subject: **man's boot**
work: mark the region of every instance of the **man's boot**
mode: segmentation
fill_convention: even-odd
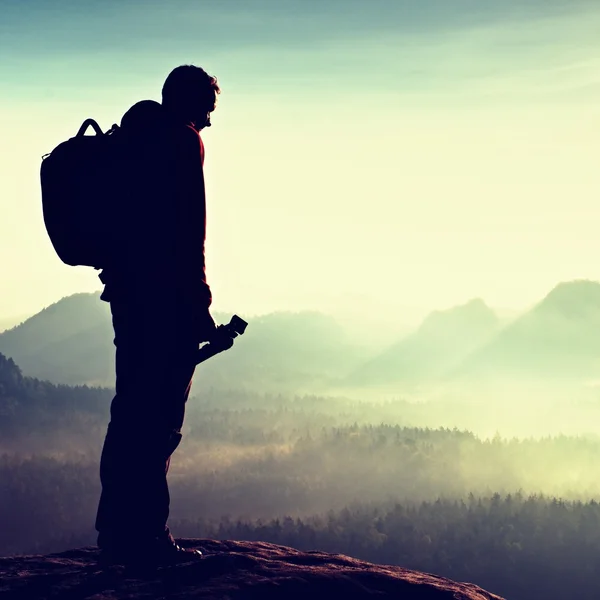
[[[118,565],[153,568],[178,564],[202,559],[203,555],[200,550],[193,548],[185,548],[178,545],[170,533],[166,536],[149,540],[133,540],[127,544],[110,544],[102,548],[100,553],[99,562],[105,566]]]

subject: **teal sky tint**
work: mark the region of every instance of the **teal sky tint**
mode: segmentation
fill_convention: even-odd
[[[218,309],[254,312],[303,308],[390,314],[400,306],[418,309],[443,308],[479,295],[494,305],[523,307],[538,299],[560,280],[582,277],[600,279],[599,178],[596,164],[600,149],[600,6],[596,1],[388,0],[230,0],[165,2],[0,0],[0,254],[14,258],[3,266],[0,315],[30,313],[69,293],[98,289],[94,272],[63,266],[53,254],[42,225],[39,192],[39,157],[75,132],[83,120],[91,115],[107,128],[133,103],[144,98],[159,99],[163,79],[175,65],[194,62],[218,76],[223,90],[211,129],[205,133],[209,218],[207,247],[209,275]]]
[[[258,76],[267,84],[280,78],[353,83],[357,68],[370,68],[375,84],[402,90],[419,74],[426,75],[421,61],[405,53],[420,35],[438,35],[440,44],[450,34],[474,28],[503,27],[518,34],[520,29],[543,19],[566,19],[578,11],[592,10],[597,3],[587,0],[529,0],[498,2],[491,0],[428,0],[421,2],[410,0],[179,0],[174,2],[97,0],[79,1],[1,0],[0,41],[0,73],[4,82],[17,88],[4,90],[23,98],[38,85],[49,85],[53,90],[76,85],[78,75],[83,84],[104,87],[97,77],[109,74],[115,85],[140,81],[153,76],[158,68],[169,68],[172,54],[181,53],[193,59],[228,63],[227,73],[234,73],[240,84],[259,86]],[[533,37],[529,40],[515,40],[495,49],[528,60],[527,52],[540,42]],[[240,53],[249,53],[249,59],[261,54],[266,61],[262,66],[247,64]],[[396,74],[387,72],[390,65],[379,62],[387,51],[388,64],[395,51]],[[346,57],[334,51],[340,45],[350,54]],[[408,81],[390,78],[395,74],[408,76]]]

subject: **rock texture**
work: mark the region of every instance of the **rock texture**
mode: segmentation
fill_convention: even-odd
[[[89,547],[43,556],[17,556],[0,559],[0,597],[4,600],[21,600],[54,599],[58,600],[185,599],[235,600],[310,599],[346,600],[364,598],[394,598],[406,600],[503,600],[499,597],[476,586],[393,566],[376,565],[344,556],[317,552],[303,552],[282,546],[259,542],[196,540],[180,540],[181,545],[200,548],[207,554],[203,560],[160,569],[149,573],[135,573],[118,566],[102,569],[97,565],[98,549]]]

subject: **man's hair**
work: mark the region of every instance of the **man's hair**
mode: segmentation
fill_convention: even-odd
[[[210,100],[221,92],[216,77],[210,75],[202,68],[192,65],[182,65],[172,70],[165,80],[162,90],[162,100],[163,104],[172,104],[185,99],[191,93],[198,93]]]

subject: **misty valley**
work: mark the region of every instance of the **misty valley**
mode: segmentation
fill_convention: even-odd
[[[480,300],[433,313],[396,341],[363,340],[364,333],[321,313],[275,313],[248,319],[251,326],[233,349],[198,367],[188,405],[183,441],[171,463],[172,529],[177,536],[258,540],[346,554],[378,563],[399,565],[474,583],[512,599],[531,598],[530,589],[547,599],[567,598],[577,588],[581,599],[600,597],[600,506],[596,500],[600,491],[600,283],[587,281],[561,283],[530,310],[506,320]],[[98,461],[108,420],[114,374],[112,335],[108,306],[92,294],[78,294],[62,300],[0,335],[0,554],[48,552],[95,543],[94,518],[100,489]],[[158,348],[149,376],[160,369],[162,348]],[[224,323],[229,315],[216,315]]]

